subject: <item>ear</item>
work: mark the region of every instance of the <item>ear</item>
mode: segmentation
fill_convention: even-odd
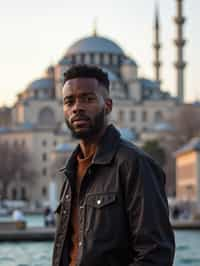
[[[105,101],[105,112],[107,115],[111,113],[112,109],[112,99],[108,98],[106,98]]]

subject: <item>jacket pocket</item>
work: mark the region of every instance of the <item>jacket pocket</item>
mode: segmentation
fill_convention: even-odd
[[[109,194],[102,194],[88,195],[87,202],[86,200],[86,205],[94,208],[102,208],[115,202],[116,200],[116,194],[112,193],[107,193]]]
[[[97,239],[107,239],[111,237],[114,232],[113,231],[114,220],[117,215],[118,217],[119,208],[119,204],[117,198],[117,194],[115,193],[104,193],[100,194],[90,194],[87,196],[86,203],[86,208],[85,227],[85,231],[88,237],[91,237]]]

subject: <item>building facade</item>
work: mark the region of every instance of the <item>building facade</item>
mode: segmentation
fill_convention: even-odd
[[[188,202],[192,203],[195,208],[198,208],[198,212],[200,212],[200,138],[194,138],[188,143],[182,147],[175,153],[176,157],[176,197],[178,201],[183,202]]]
[[[33,201],[38,200],[42,202],[48,201],[50,197],[49,192],[49,187],[52,180],[51,170],[52,160],[50,154],[54,152],[57,145],[72,141],[70,134],[63,122],[62,99],[63,73],[73,65],[78,64],[88,64],[97,65],[107,72],[110,80],[110,93],[113,100],[113,110],[109,120],[119,128],[128,128],[134,136],[131,140],[140,141],[140,136],[145,132],[151,132],[160,124],[166,123],[172,114],[178,107],[177,99],[173,97],[167,92],[163,91],[160,87],[160,82],[146,79],[138,76],[138,66],[135,60],[126,55],[126,54],[120,46],[111,40],[94,34],[96,35],[83,38],[74,43],[64,54],[62,58],[55,65],[48,67],[44,75],[40,78],[31,82],[17,97],[17,101],[12,108],[12,125],[8,128],[1,128],[0,133],[1,137],[1,141],[7,141],[12,144],[15,141],[24,142],[32,155],[34,168],[39,172],[34,186],[30,187],[26,185],[27,194],[29,199]],[[9,194],[12,199],[12,185]]]

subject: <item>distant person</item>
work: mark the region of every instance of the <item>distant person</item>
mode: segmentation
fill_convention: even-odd
[[[179,219],[181,212],[180,208],[177,206],[175,206],[172,211],[172,215],[173,219]]]
[[[53,256],[53,266],[172,266],[173,264],[175,246],[174,241],[174,236],[168,217],[168,206],[165,191],[165,175],[157,163],[141,150],[131,143],[122,139],[117,129],[107,121],[112,109],[112,101],[109,95],[109,82],[107,74],[101,69],[94,66],[80,65],[75,65],[64,74],[63,103],[65,120],[74,137],[79,139],[79,144],[72,154],[63,170],[65,179],[60,197],[60,201],[57,211],[59,216]]]
[[[15,209],[13,212],[12,217],[14,221],[20,222],[24,222],[25,221],[25,217],[23,213],[20,209]]]
[[[54,214],[50,207],[46,207],[44,211],[44,223],[46,227],[53,226],[55,226],[55,219]]]

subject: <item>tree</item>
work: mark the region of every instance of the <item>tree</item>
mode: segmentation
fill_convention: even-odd
[[[31,162],[31,158],[30,154],[26,148],[22,145],[16,144],[18,145],[13,145],[6,143],[0,143],[0,181],[2,189],[2,196],[1,194],[2,199],[6,199],[9,185],[13,182],[17,182],[19,186],[21,185],[21,181],[29,182],[29,183],[33,181],[33,177],[36,175],[36,171],[32,168]]]
[[[172,152],[173,152],[181,146],[187,143],[191,138],[196,137],[200,135],[200,107],[189,104],[186,105],[186,104],[179,108],[179,109],[170,120],[170,122],[172,125],[174,129],[171,133],[172,140],[173,140],[170,144]]]
[[[143,150],[147,153],[156,161],[163,167],[165,163],[166,158],[164,149],[162,148],[157,140],[150,140],[145,142],[142,148],[143,148]]]

